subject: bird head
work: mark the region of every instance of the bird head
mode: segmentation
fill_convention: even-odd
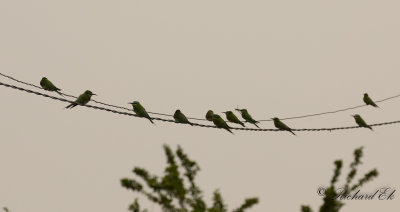
[[[176,113],[180,113],[182,112],[178,109],[174,112]]]
[[[368,97],[368,93],[364,93],[364,97]]]
[[[358,114],[353,114],[355,115],[350,115],[355,118],[360,117],[360,115]]]
[[[247,109],[234,109],[236,110],[240,112],[240,113],[247,112]]]
[[[90,90],[86,90],[85,93],[87,95],[89,95],[92,96],[97,94],[92,93]]]
[[[47,80],[47,78],[46,77],[42,77],[42,80]]]
[[[219,118],[221,117],[217,114],[213,114],[212,117],[214,119]]]
[[[214,114],[212,110],[208,110],[208,112],[206,114],[206,119],[210,121],[212,121],[212,115]]]
[[[130,104],[134,107],[140,103],[138,101],[134,101],[130,103],[127,104]]]
[[[270,118],[274,121],[278,121],[280,119],[276,117],[273,118]]]

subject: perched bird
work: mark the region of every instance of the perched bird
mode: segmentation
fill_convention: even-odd
[[[235,109],[240,112],[243,119],[244,119],[248,122],[255,125],[257,128],[261,128],[255,123],[259,123],[258,121],[254,120],[250,114],[248,113],[247,109]]]
[[[227,120],[233,123],[236,123],[242,125],[244,127],[245,127],[244,123],[239,120],[235,114],[231,111],[225,111],[227,112],[222,112],[226,114],[226,116]]]
[[[234,134],[230,129],[230,128],[226,122],[218,115],[217,114],[213,114],[212,116],[212,120],[215,125],[219,128],[222,128],[228,131],[233,134]]]
[[[205,116],[208,121],[213,121],[212,118],[213,114],[214,114],[212,110],[207,110],[209,111],[205,114],[207,115]]]
[[[272,118],[272,119],[274,122],[275,127],[281,130],[289,131],[290,132],[294,135],[296,135],[292,130],[292,129],[282,122],[279,118],[275,117],[276,118]]]
[[[43,77],[40,82],[41,87],[46,90],[49,91],[54,91],[58,93],[58,94],[62,96],[64,95],[59,92],[62,89],[57,88],[52,82],[45,77]]]
[[[175,120],[176,121],[180,123],[184,123],[189,124],[193,126],[193,125],[182,112],[178,109],[179,110],[176,110],[173,116]]]
[[[356,114],[351,116],[354,117],[355,120],[358,125],[358,126],[368,128],[371,130],[373,130],[371,126],[370,126],[364,121],[360,115]]]
[[[135,102],[129,103],[133,106],[133,110],[139,117],[143,117],[146,118],[150,120],[150,122],[154,124],[153,120],[152,119],[148,114],[144,107],[137,101],[133,101]]]
[[[379,108],[379,106],[377,106],[375,102],[369,97],[367,93],[364,93],[363,101],[367,104],[365,105],[370,105],[374,107],[378,107]]]
[[[74,103],[72,103],[65,108],[72,108],[78,105],[84,105],[88,103],[91,99],[92,96],[97,94],[93,94],[90,90],[87,90],[77,98]]]

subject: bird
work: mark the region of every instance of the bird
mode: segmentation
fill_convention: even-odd
[[[275,127],[281,130],[289,131],[290,132],[294,135],[296,135],[292,130],[292,129],[282,122],[279,118],[275,117],[271,119],[275,122],[274,123]]]
[[[243,119],[244,119],[248,122],[255,125],[257,128],[261,128],[255,123],[259,123],[258,121],[254,120],[250,114],[248,113],[247,109],[235,109],[240,112]]]
[[[130,104],[131,104],[133,108],[133,110],[139,117],[143,117],[149,119],[150,122],[154,124],[153,120],[152,119],[148,114],[144,107],[137,101],[133,101],[132,103],[127,103]]]
[[[40,82],[41,87],[45,90],[50,91],[54,91],[58,93],[59,95],[64,96],[63,94],[59,92],[62,89],[57,88],[52,82],[45,77],[43,77]]]
[[[173,116],[173,117],[175,120],[176,121],[180,123],[184,123],[189,124],[193,126],[193,122],[192,124],[183,113],[178,109],[179,110],[176,110]]]
[[[217,114],[213,114],[212,116],[212,120],[215,125],[219,128],[222,128],[228,131],[233,134],[234,134],[230,129],[230,128],[226,122]]]
[[[244,127],[245,127],[244,123],[239,120],[235,114],[231,111],[225,111],[227,112],[222,112],[226,114],[226,116],[227,120],[233,123],[236,123],[242,125]]]
[[[97,94],[92,93],[90,90],[87,90],[77,98],[74,103],[72,103],[65,108],[72,108],[78,105],[85,105],[90,101],[92,96]]]
[[[205,114],[207,115],[205,116],[208,121],[214,121],[212,119],[212,115],[215,113],[211,110],[207,110],[209,111]]]
[[[355,120],[358,125],[358,126],[368,128],[371,130],[373,130],[372,127],[367,124],[359,114],[356,114],[351,116],[354,117]]]
[[[368,93],[364,93],[363,101],[367,104],[365,105],[371,105],[371,106],[379,108],[379,106],[377,106],[377,104],[369,97]]]

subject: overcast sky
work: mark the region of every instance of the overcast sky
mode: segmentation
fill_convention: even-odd
[[[349,0],[321,1],[313,0],[255,1],[145,1],[127,0],[105,1],[52,0],[23,1],[2,0],[0,4],[0,72],[38,85],[41,78],[45,75],[66,93],[78,95],[88,88],[97,94],[94,99],[122,106],[131,101],[138,100],[150,111],[172,114],[178,108],[190,117],[203,117],[209,108],[218,113],[240,107],[247,108],[255,119],[292,116],[328,111],[362,104],[362,94],[367,91],[373,99],[380,99],[399,94],[400,60],[400,1]],[[197,179],[209,203],[214,189],[219,188],[230,209],[240,205],[245,197],[258,196],[261,202],[250,211],[299,211],[301,204],[310,204],[315,210],[322,202],[316,191],[319,186],[328,185],[333,171],[333,160],[344,158],[346,174],[355,148],[364,146],[365,157],[359,171],[363,173],[377,167],[381,176],[361,189],[366,194],[385,186],[399,188],[399,125],[376,127],[374,132],[366,129],[326,132],[298,132],[298,137],[285,132],[257,132],[235,131],[235,136],[223,130],[196,127],[159,122],[154,126],[148,120],[114,114],[82,107],[67,110],[63,109],[67,104],[0,86],[1,105],[0,116],[1,139],[0,144],[0,207],[8,206],[12,212],[35,211],[47,212],[95,211],[99,212],[124,211],[137,195],[121,187],[119,179],[134,176],[131,172],[134,166],[144,167],[155,174],[161,174],[165,165],[162,144],[169,144],[174,150],[179,144],[190,157],[198,162],[202,168]],[[285,121],[292,128],[335,127],[356,125],[350,114],[359,113],[369,123],[400,120],[399,98],[380,104],[382,110],[369,107],[330,115]],[[400,211],[400,196],[391,201],[347,201],[342,211]],[[259,125],[264,128],[274,128],[270,121]],[[145,205],[155,211],[160,210],[144,201]],[[0,77],[0,82],[13,82]]]

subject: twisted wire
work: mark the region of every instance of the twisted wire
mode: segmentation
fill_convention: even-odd
[[[1,82],[0,83],[2,86],[36,95],[41,96],[55,100],[61,101],[63,102],[74,103],[74,101],[68,100],[63,98],[52,96],[42,93],[13,85],[8,84]],[[291,129],[294,131],[329,131],[342,130],[360,128],[359,126],[350,126],[346,127],[323,128],[313,128],[295,129]],[[117,114],[143,118],[136,115],[136,114],[125,112],[115,110],[107,108],[96,106],[85,104],[87,105],[80,105],[88,108],[100,110]],[[268,129],[248,128],[244,128],[230,127],[234,130],[251,131],[283,131],[279,129]],[[371,126],[380,126],[387,125],[396,124],[400,123],[400,120],[396,121],[379,123],[368,125]],[[152,117],[153,120],[183,124],[171,119],[167,119],[155,117]],[[208,125],[196,123],[193,123],[193,127],[194,126],[209,128],[218,128],[213,125]]]
[[[43,90],[46,90],[41,87],[33,84],[22,81],[8,75],[1,73],[0,74],[0,75],[7,78],[17,82],[23,84],[33,87]],[[95,100],[92,100],[93,102],[106,106],[112,107],[129,111],[133,111],[133,109],[131,109],[124,107],[119,106],[106,103]],[[173,117],[173,115],[155,112],[152,112],[148,111],[149,114],[158,115],[162,116]],[[78,97],[62,92],[58,92],[65,96],[73,98],[77,98]],[[203,121],[209,121],[205,119],[188,117],[188,119]]]
[[[360,105],[332,111],[317,113],[305,115],[297,116],[290,117],[280,118],[280,120],[285,120],[298,119],[310,117],[336,113],[355,109],[367,106],[367,105],[363,104],[365,105]],[[8,78],[17,82],[20,83],[40,89],[44,90],[43,88],[30,83],[24,82],[20,80],[14,78],[8,75],[6,75],[2,73],[0,73],[1,76]],[[106,103],[94,100],[92,100],[93,102],[106,106],[112,107],[129,111],[133,111],[133,109],[131,109],[124,107],[113,105]],[[392,99],[400,97],[400,94],[397,95],[389,97],[376,101],[374,102],[378,103],[386,101]],[[148,111],[149,115],[150,114],[169,117],[173,117],[173,115],[169,114],[154,112]],[[187,117],[188,119],[200,121],[208,121],[208,120],[201,118]],[[62,94],[65,96],[73,98],[78,98],[75,96],[60,92]],[[265,119],[261,120],[258,120],[258,122],[270,122],[273,120],[269,119]]]

